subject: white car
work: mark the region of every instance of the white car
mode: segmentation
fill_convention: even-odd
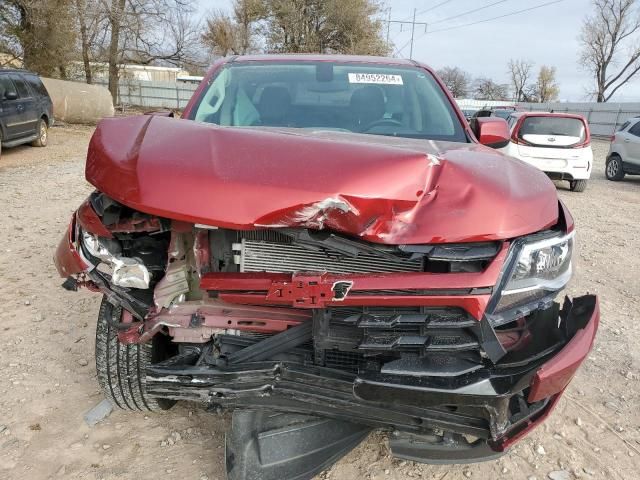
[[[590,133],[587,122],[582,116],[562,113],[520,112],[514,112],[507,119],[511,133],[511,140],[507,146],[501,149],[503,153],[519,159],[536,167],[545,172],[553,180],[568,180],[571,191],[581,192],[585,190],[592,171],[593,161],[593,154],[590,143]]]
[[[625,122],[612,138],[609,152],[607,156],[605,172],[607,179],[614,181],[622,180],[626,174],[636,175],[640,175],[640,117],[635,117]]]

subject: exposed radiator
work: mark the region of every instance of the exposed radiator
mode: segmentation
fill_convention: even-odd
[[[340,253],[327,250],[314,250],[293,244],[243,239],[240,243],[234,245],[234,252],[242,272],[272,272],[276,273],[289,272],[323,272],[339,274],[344,273],[418,272],[423,271],[422,260],[416,260],[392,259],[387,256],[365,253],[361,253],[354,258]]]

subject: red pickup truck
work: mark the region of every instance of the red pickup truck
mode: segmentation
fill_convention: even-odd
[[[469,125],[442,83],[428,67],[408,60],[341,56],[250,56],[219,59],[199,87],[179,120],[163,114],[103,120],[90,141],[85,177],[96,189],[74,214],[54,259],[68,290],[85,287],[104,295],[97,320],[96,361],[99,381],[107,397],[120,408],[145,411],[170,408],[177,400],[201,402],[215,410],[234,409],[226,453],[229,479],[308,479],[357,445],[373,428],[391,431],[389,443],[394,456],[429,463],[469,463],[498,457],[548,416],[592,346],[600,319],[596,296],[559,299],[571,277],[575,234],[573,219],[545,173],[496,151],[510,141],[506,121],[497,117],[478,118]]]

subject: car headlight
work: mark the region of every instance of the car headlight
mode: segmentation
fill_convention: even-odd
[[[572,273],[572,257],[574,246],[574,232],[537,240],[524,238],[520,241],[514,242],[512,255],[507,263],[498,291],[490,306],[491,316],[502,312],[533,303],[556,293],[564,288],[570,280]]]
[[[120,243],[114,240],[101,237],[82,230],[82,244],[88,253],[94,257],[109,265],[112,269],[111,283],[118,286],[129,288],[148,289],[150,282],[150,274],[146,266],[136,258],[122,257]]]
[[[93,256],[105,262],[110,263],[116,255],[120,254],[120,246],[117,241],[105,238],[98,237],[98,236],[82,230],[82,242],[87,251]]]

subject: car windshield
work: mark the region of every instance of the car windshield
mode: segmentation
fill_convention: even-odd
[[[503,109],[496,109],[498,110],[493,110],[493,115],[498,117],[500,118],[507,119],[513,112],[513,110]]]
[[[338,130],[371,134],[464,142],[468,142],[464,129],[443,90],[428,71],[417,67],[401,67],[376,64],[324,62],[239,62],[227,65],[218,73],[201,95],[189,117],[193,120],[227,126],[252,127],[281,127]]]
[[[620,132],[626,129],[631,123],[631,121],[626,121],[619,127],[618,127],[616,131],[619,132]]]
[[[539,143],[547,145],[547,137],[568,137],[567,140],[572,144],[584,142],[586,138],[586,131],[584,122],[578,118],[554,116],[528,116],[524,120],[519,130],[518,135],[522,138],[533,144]]]

